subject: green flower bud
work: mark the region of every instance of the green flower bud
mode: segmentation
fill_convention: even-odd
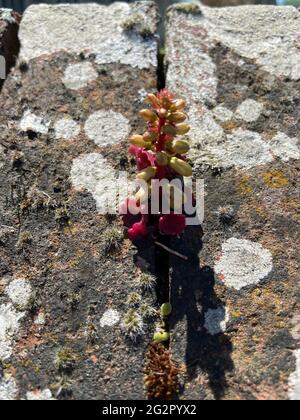
[[[175,157],[174,157],[170,159],[170,163],[169,164],[173,170],[182,176],[187,177],[193,176],[192,175],[192,167],[186,162],[182,160]]]
[[[169,341],[170,337],[170,335],[169,333],[165,331],[166,332],[156,332],[153,337],[153,339],[155,343],[159,343]]]
[[[163,304],[162,305],[160,310],[161,314],[161,315],[163,318],[167,317],[171,314],[172,310],[172,305],[169,303],[165,303]]]

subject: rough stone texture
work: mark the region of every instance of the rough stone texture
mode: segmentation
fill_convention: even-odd
[[[116,170],[127,169],[132,174],[135,170],[127,156],[127,135],[141,128],[137,112],[140,108],[142,91],[156,90],[156,10],[153,2],[131,4],[121,4],[108,7],[93,5],[71,6],[30,6],[25,13],[20,27],[21,57],[20,65],[11,72],[3,87],[0,98],[0,166],[0,352],[3,370],[0,377],[0,398],[45,399],[139,399],[144,397],[142,373],[145,349],[152,337],[151,329],[145,320],[145,336],[133,344],[120,330],[127,309],[126,298],[129,293],[138,289],[136,280],[141,270],[152,270],[151,260],[128,241],[118,236],[120,248],[108,254],[107,233],[113,228],[122,232],[121,222],[115,217],[107,217],[99,213],[101,198],[101,182],[105,179],[112,184]],[[85,128],[89,117],[99,111],[117,116],[109,139],[106,125],[94,139]],[[139,24],[125,30],[122,25],[123,20],[134,18],[137,14]],[[79,85],[78,73],[66,72],[70,67],[79,64],[84,83]],[[24,295],[21,300],[18,278],[25,282]],[[153,303],[152,292],[144,295],[144,300]],[[148,30],[147,37],[140,27],[141,20]],[[27,301],[29,286],[32,297]],[[93,77],[87,78],[87,68]]]
[[[3,81],[14,63],[19,50],[19,43],[17,34],[19,25],[20,16],[16,13],[9,9],[0,8],[0,88],[2,87]]]
[[[260,7],[213,9],[202,7],[194,14],[180,11],[175,7],[170,10],[167,37],[167,86],[187,99],[192,129],[189,136],[193,146],[190,156],[196,178],[205,179],[205,220],[202,227],[190,227],[182,239],[172,243],[173,248],[189,257],[187,262],[172,258],[172,301],[173,305],[171,347],[174,358],[187,365],[180,398],[211,399],[258,400],[299,398],[299,272],[299,198],[300,64],[299,11],[293,7]],[[222,317],[227,313],[226,329]]]

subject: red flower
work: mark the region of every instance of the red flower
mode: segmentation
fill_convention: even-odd
[[[147,237],[149,233],[147,226],[145,225],[143,221],[134,224],[131,229],[128,230],[128,236],[130,240],[134,241]]]
[[[186,218],[184,215],[178,214],[168,214],[170,215],[165,215],[160,218],[159,223],[159,228],[161,233],[167,235],[178,235],[182,233],[185,229],[186,225]]]

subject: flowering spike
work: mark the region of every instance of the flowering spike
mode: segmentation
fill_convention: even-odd
[[[176,135],[185,135],[190,129],[189,125],[185,122],[187,118],[185,111],[186,103],[185,99],[178,99],[166,88],[155,94],[151,93],[147,95],[146,102],[151,106],[140,111],[139,115],[147,124],[147,128],[143,135],[134,134],[130,139],[129,153],[135,156],[138,170],[137,178],[140,188],[132,200],[140,210],[137,215],[131,214],[128,203],[122,208],[128,208],[129,217],[123,214],[123,219],[128,227],[128,220],[133,220],[129,226],[128,235],[132,241],[147,237],[151,234],[176,235],[180,234],[186,229],[186,217],[183,213],[183,207],[187,197],[182,188],[166,188],[159,196],[158,212],[146,216],[141,208],[152,208],[150,201],[155,189],[151,181],[171,181],[181,177],[190,177],[192,173],[192,168],[186,160],[185,156],[189,150],[188,141],[176,139]],[[171,214],[167,214],[164,203],[168,204]],[[168,193],[166,197],[165,190]]]

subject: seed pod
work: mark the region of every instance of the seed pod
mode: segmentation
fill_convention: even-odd
[[[156,332],[153,337],[154,342],[157,343],[165,342],[169,340],[170,339],[170,335],[169,333],[165,331],[166,332]]]
[[[180,99],[176,101],[174,105],[178,111],[181,110],[183,110],[186,106],[186,101],[184,99]]]
[[[171,122],[177,123],[181,123],[185,121],[187,117],[184,113],[177,111],[172,113],[168,116],[168,120]]]
[[[185,154],[189,151],[190,147],[188,142],[183,140],[175,140],[172,146],[173,149],[176,154]]]
[[[155,176],[157,170],[156,167],[152,167],[150,166],[143,171],[138,174],[137,177],[138,180],[143,180],[147,182],[152,178]]]
[[[173,157],[172,159],[171,157],[170,163],[169,163],[172,169],[182,176],[186,177],[190,177],[192,174],[192,167],[186,162],[182,160],[175,157]]]
[[[161,106],[160,100],[159,100],[155,94],[148,94],[146,98],[146,101],[151,104],[154,108],[157,108]]]
[[[129,140],[131,144],[136,146],[141,147],[147,148],[147,147],[151,146],[151,144],[146,142],[143,137],[144,136],[138,135],[133,135]]]
[[[169,134],[175,136],[176,134],[176,128],[174,126],[170,125],[166,125],[163,127],[163,131],[165,134]]]
[[[156,155],[156,161],[159,166],[164,166],[168,165],[169,159],[168,155],[164,152],[158,152]]]
[[[153,122],[157,120],[157,116],[156,113],[155,113],[149,109],[144,109],[140,111],[139,114],[144,120],[149,122]]]
[[[187,134],[190,130],[190,126],[188,124],[184,123],[181,123],[176,125],[176,134],[181,135]]]
[[[172,305],[169,303],[165,303],[161,305],[161,310],[160,308],[161,314],[161,315],[163,318],[167,317],[171,314],[172,310]]]
[[[153,142],[157,137],[157,133],[153,133],[153,132],[151,133],[147,131],[148,132],[145,132],[143,136],[143,140],[146,142]]]

